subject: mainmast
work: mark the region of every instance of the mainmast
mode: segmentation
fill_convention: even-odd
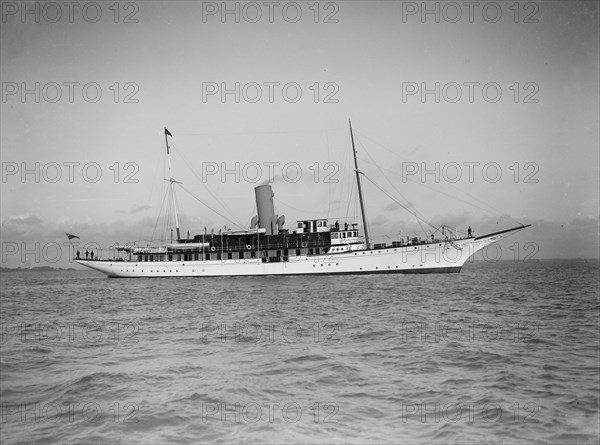
[[[175,194],[174,183],[180,183],[172,178],[170,153],[168,141],[168,136],[172,137],[172,134],[164,127],[168,164],[169,174],[169,178],[168,180],[170,184],[171,194],[173,202],[175,222],[176,228],[177,237],[177,241],[181,239],[180,234],[180,230],[178,218],[178,211],[176,198]]]
[[[357,183],[358,192],[361,211],[363,225],[366,245],[369,250],[370,246],[367,223],[364,204],[361,185],[360,176],[361,172],[358,168],[356,152],[351,123],[350,119],[349,121],[350,131],[352,146],[355,168]]]

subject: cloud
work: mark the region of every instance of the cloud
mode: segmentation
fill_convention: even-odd
[[[2,226],[2,239],[21,238],[36,238],[43,232],[44,221],[37,216],[33,215],[12,215],[3,221]]]
[[[26,225],[33,226],[40,225],[44,222],[40,218],[34,215],[13,215],[8,218],[4,221],[3,225]]]
[[[141,212],[145,210],[149,210],[153,207],[148,205],[142,205],[144,206],[139,206],[130,210],[116,210],[115,213],[124,214],[135,214]]]

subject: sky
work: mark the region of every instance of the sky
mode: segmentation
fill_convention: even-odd
[[[0,74],[2,90],[0,125],[2,267],[46,265],[65,267],[73,264],[65,232],[78,235],[77,246],[123,244],[129,241],[148,242],[159,238],[167,181],[164,127],[170,130],[172,176],[185,187],[176,186],[183,234],[247,226],[255,213],[254,186],[272,183],[277,214],[285,215],[288,228],[298,219],[321,218],[359,222],[348,120],[352,121],[371,235],[375,242],[388,242],[402,236],[425,236],[432,226],[447,225],[464,234],[470,225],[478,235],[528,223],[533,226],[500,243],[501,259],[599,258],[599,198],[599,109],[600,45],[597,2],[436,2],[350,1],[328,2],[76,2],[70,7],[62,2],[3,2],[0,29]]]

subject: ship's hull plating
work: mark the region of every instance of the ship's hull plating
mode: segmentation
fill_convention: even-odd
[[[477,238],[471,238],[446,242],[377,249],[321,255],[290,257],[289,261],[273,262],[264,262],[260,259],[194,261],[145,262],[123,261],[97,261],[77,260],[78,263],[106,274],[110,277],[135,278],[148,277],[205,277],[238,276],[293,275],[362,274],[385,273],[459,273],[463,265],[475,252],[500,239],[508,233],[521,228],[515,228],[501,233]]]

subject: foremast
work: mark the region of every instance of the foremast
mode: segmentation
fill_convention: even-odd
[[[165,127],[164,129],[168,163],[169,177],[168,181],[170,186],[170,191],[173,203],[174,211],[174,215],[176,228],[177,240],[181,239],[180,233],[180,229],[178,215],[178,210],[177,203],[174,186],[175,183],[181,183],[174,179],[172,175],[172,171],[170,153],[170,149],[168,141],[168,136],[172,137],[172,135]]]
[[[357,160],[356,152],[351,123],[350,119],[349,122],[351,140],[357,183],[357,186],[362,219],[364,231],[366,248],[370,250],[370,244],[368,232],[367,222],[364,203],[362,192],[361,182],[360,175],[361,173],[358,167]]]

